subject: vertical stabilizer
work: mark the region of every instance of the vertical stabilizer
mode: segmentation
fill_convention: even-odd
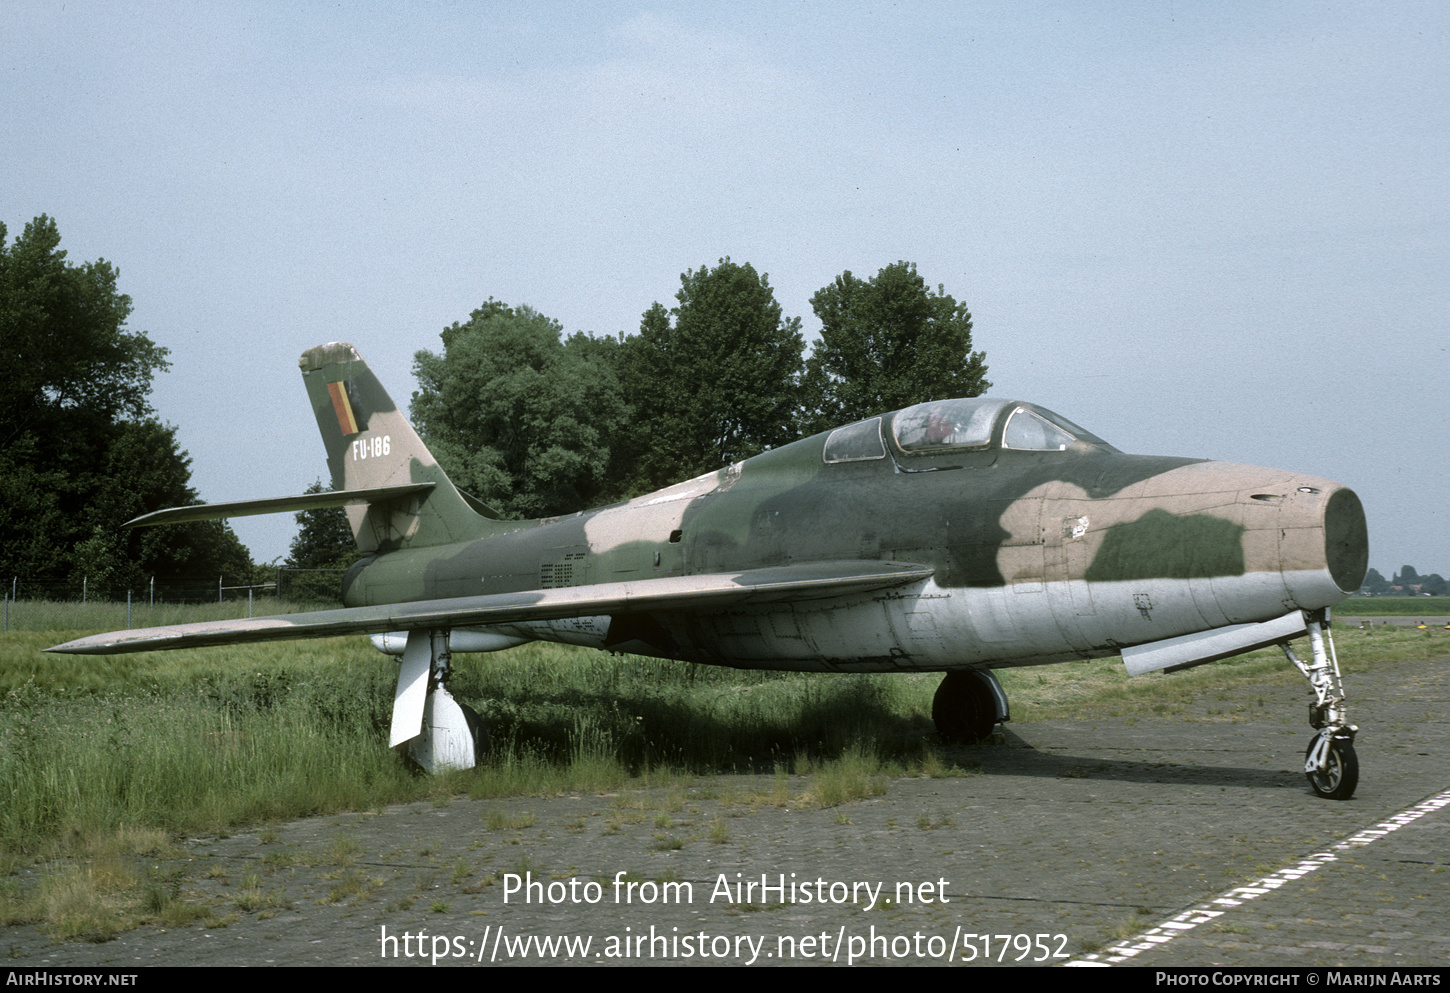
[[[429,452],[408,421],[351,344],[339,342],[312,347],[302,354],[299,364],[325,446],[334,490],[365,489],[401,484],[435,482],[433,490],[388,501],[346,508],[359,548],[365,551],[388,551],[400,548],[440,545],[479,537],[491,523],[472,509]]]

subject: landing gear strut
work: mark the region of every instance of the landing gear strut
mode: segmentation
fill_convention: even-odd
[[[1005,692],[989,670],[958,670],[946,673],[934,696],[932,714],[940,737],[948,743],[975,743],[989,736],[997,723],[1010,718]]]
[[[1281,646],[1287,657],[1309,681],[1316,696],[1309,713],[1310,724],[1319,731],[1310,742],[1306,751],[1304,768],[1309,784],[1316,794],[1329,799],[1346,800],[1352,796],[1357,785],[1359,770],[1353,742],[1358,727],[1348,723],[1345,696],[1332,638],[1328,631],[1327,612],[1320,610],[1307,615],[1306,622],[1313,659],[1307,664],[1297,658],[1287,642]]]
[[[428,773],[475,767],[478,756],[488,748],[488,733],[473,710],[455,700],[445,686],[452,673],[448,643],[450,633],[446,630],[411,630],[401,661],[398,685],[395,694],[390,746],[403,748],[412,760]]]

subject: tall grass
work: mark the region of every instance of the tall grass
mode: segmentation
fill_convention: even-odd
[[[374,692],[354,676],[329,685],[313,679],[292,687],[276,670],[259,672],[250,680],[222,677],[118,687],[103,693],[49,693],[35,680],[8,691],[0,718],[6,747],[0,753],[0,787],[8,801],[0,806],[0,848],[34,850],[43,840],[62,845],[135,826],[149,826],[180,834],[220,830],[235,823],[374,804],[407,797],[415,791],[411,776],[378,736],[369,716]],[[347,707],[347,690],[363,689],[355,706]]]
[[[226,830],[229,826],[466,792],[479,797],[615,788],[632,778],[719,772],[828,771],[857,785],[846,787],[825,777],[815,788],[820,802],[836,802],[875,789],[887,769],[940,770],[945,760],[931,739],[930,704],[940,676],[933,674],[858,675],[741,672],[538,643],[491,655],[457,655],[451,690],[480,713],[492,734],[492,751],[478,769],[436,777],[423,776],[385,746],[398,664],[359,638],[98,657],[44,655],[40,650],[86,630],[18,631],[0,637],[0,856],[22,859],[95,848],[95,840],[165,831],[173,836]],[[1268,680],[1304,685],[1275,650],[1174,675],[1128,678],[1116,659],[1001,672],[1017,722],[1051,717],[1167,713],[1202,716],[1192,699],[1214,688]],[[1383,659],[1434,657],[1450,650],[1450,632],[1337,630],[1341,660],[1351,672]]]
[[[435,777],[422,776],[386,746],[397,664],[361,638],[96,657],[45,655],[41,649],[87,631],[18,631],[0,637],[0,846],[0,852],[39,854],[82,849],[92,839],[147,826],[177,835],[219,831],[236,824],[361,808],[457,792],[489,796],[617,787],[632,777],[728,771],[768,771],[783,763],[837,757],[855,747],[897,756],[921,753],[934,677],[850,676],[741,672],[550,645],[527,645],[501,654],[456,656],[452,692],[480,712],[491,732],[492,751],[477,770]]]

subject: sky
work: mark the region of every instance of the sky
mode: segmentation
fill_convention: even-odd
[[[14,238],[35,215],[55,217],[70,261],[111,260],[135,306],[129,325],[170,350],[171,369],[155,381],[154,409],[177,429],[203,500],[229,501],[299,493],[327,470],[296,364],[302,350],[325,341],[352,341],[401,405],[411,400],[413,356],[489,298],[532,306],[573,332],[632,333],[653,301],[673,305],[682,273],[729,257],[767,274],[785,313],[817,332],[809,298],[846,269],[864,278],[901,259],[970,307],[995,394],[1043,403],[1127,451],[1209,458],[1309,472],[1353,486],[1367,506],[1373,568],[1450,574],[1450,339],[1443,320],[1450,307],[1450,7],[1435,3],[785,3],[271,4],[7,3],[0,46],[0,218]],[[258,562],[285,556],[296,523],[287,515],[231,521]]]

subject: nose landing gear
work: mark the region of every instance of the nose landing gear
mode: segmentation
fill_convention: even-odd
[[[1304,769],[1310,786],[1317,795],[1330,799],[1349,800],[1357,787],[1359,769],[1353,741],[1358,728],[1348,723],[1345,696],[1332,638],[1328,631],[1327,610],[1309,614],[1306,621],[1313,658],[1308,664],[1298,659],[1287,642],[1281,646],[1287,657],[1309,681],[1316,698],[1310,709],[1310,724],[1319,731],[1306,748]]]

